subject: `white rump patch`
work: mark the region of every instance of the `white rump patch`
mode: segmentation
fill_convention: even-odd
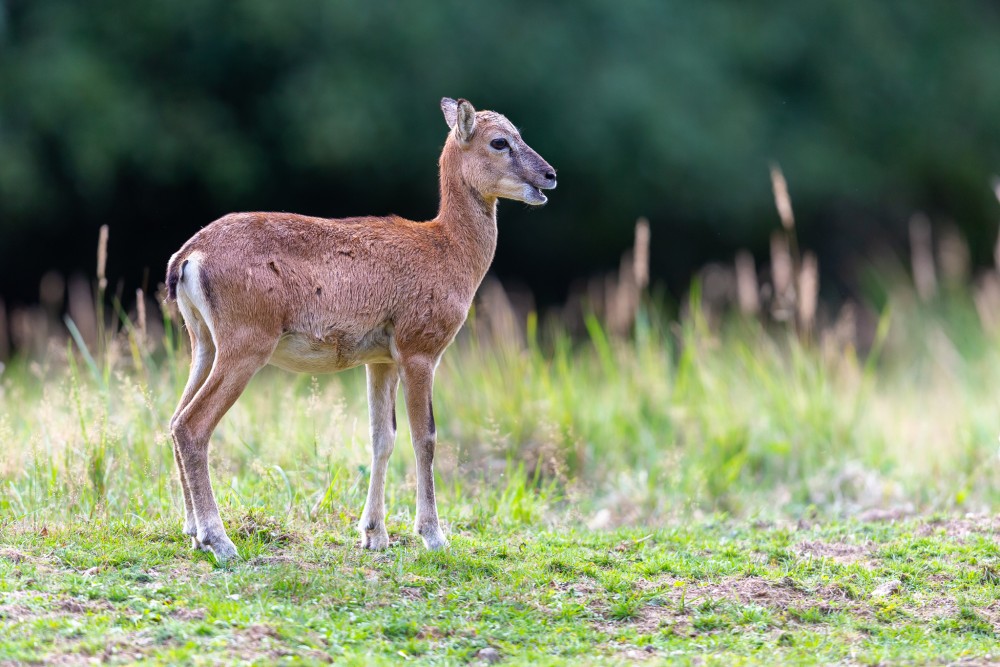
[[[214,342],[216,337],[212,316],[207,297],[202,287],[201,268],[204,258],[204,254],[197,250],[192,252],[182,264],[181,277],[177,286],[177,302],[185,322],[190,329],[198,330],[194,323],[201,322],[206,326],[211,334]]]

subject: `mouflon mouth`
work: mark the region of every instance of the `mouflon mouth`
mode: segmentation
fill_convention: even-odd
[[[531,205],[536,206],[545,204],[547,201],[547,197],[539,187],[531,185],[525,185],[525,202]]]

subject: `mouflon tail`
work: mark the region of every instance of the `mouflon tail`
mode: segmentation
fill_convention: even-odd
[[[173,256],[168,264],[166,284],[167,284],[167,301],[172,302],[176,301],[177,295],[177,287],[183,278],[184,269],[187,263],[187,258],[182,260],[179,252]]]

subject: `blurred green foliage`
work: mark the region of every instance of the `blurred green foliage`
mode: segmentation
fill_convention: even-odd
[[[229,210],[273,208],[328,216],[394,212],[414,218],[431,218],[437,205],[435,160],[446,131],[436,104],[441,96],[461,96],[511,116],[529,143],[560,170],[560,187],[543,213],[503,206],[497,269],[555,297],[571,278],[613,263],[629,241],[634,217],[647,214],[653,223],[653,272],[679,281],[709,257],[728,258],[735,247],[762,248],[775,220],[766,167],[773,160],[785,169],[805,241],[834,263],[862,251],[875,235],[892,240],[914,208],[954,217],[965,229],[980,261],[989,255],[997,213],[988,182],[1000,168],[1000,7],[994,2],[799,2],[791,0],[689,2],[637,0],[624,4],[604,0],[410,3],[315,0],[148,1],[0,0],[0,266],[0,292],[32,297],[39,274],[48,267],[88,269],[96,225],[112,224],[112,271],[135,279],[143,266],[156,281],[169,254],[197,228]]]

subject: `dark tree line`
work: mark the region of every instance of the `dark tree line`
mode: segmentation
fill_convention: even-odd
[[[497,272],[528,284],[544,298],[559,299],[573,278],[613,264],[629,242],[634,218],[645,214],[652,222],[653,273],[678,285],[708,258],[729,258],[738,246],[761,250],[775,221],[766,167],[779,161],[788,179],[804,241],[819,250],[824,268],[835,271],[879,240],[898,241],[910,212],[919,208],[963,226],[980,261],[990,254],[998,211],[987,183],[1000,168],[1000,10],[995,2],[800,2],[793,0],[692,2],[637,0],[626,4],[595,0],[428,3],[242,0],[148,0],[0,0],[0,293],[12,302],[36,299],[38,278],[47,268],[91,272],[97,227],[111,225],[110,274],[138,285],[147,267],[155,284],[170,253],[198,227],[231,210],[274,209],[329,216],[393,212],[419,219],[436,211],[436,157],[446,131],[436,103],[441,96],[465,96],[481,108],[497,108],[519,124],[527,140],[560,170],[560,186],[542,212],[502,206]]]

